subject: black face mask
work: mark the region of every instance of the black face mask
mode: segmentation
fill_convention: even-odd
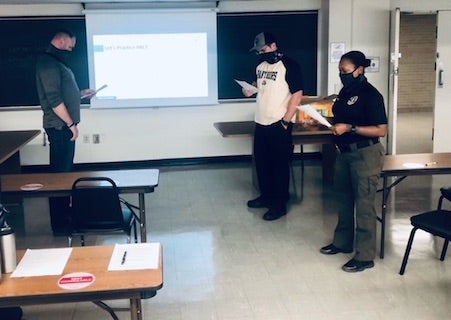
[[[273,51],[273,52],[262,53],[258,55],[260,63],[261,62],[265,61],[271,64],[278,62],[282,58],[283,54],[282,54],[277,51]]]
[[[63,50],[57,48],[53,46],[51,46],[45,53],[53,57],[68,67],[67,60],[69,59],[70,55],[72,52],[71,51]]]
[[[358,69],[357,68],[352,71],[352,72],[344,74],[341,74],[340,72],[339,76],[344,88],[349,88],[362,81],[363,76],[361,73],[356,79],[353,75],[353,72]]]

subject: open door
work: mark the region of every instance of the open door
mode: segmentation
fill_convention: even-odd
[[[451,144],[449,140],[450,134],[451,112],[451,32],[451,11],[439,11],[437,15],[437,49],[436,72],[436,88],[435,99],[434,118],[433,149],[433,153],[444,152],[451,152]]]
[[[388,111],[387,109],[389,126],[387,142],[387,154],[396,154],[397,129],[398,87],[399,60],[401,57],[399,50],[400,24],[400,8],[396,8],[391,14],[390,43],[390,69],[389,90],[389,94]]]

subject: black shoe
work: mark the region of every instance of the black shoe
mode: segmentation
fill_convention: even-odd
[[[263,219],[267,221],[271,221],[276,220],[287,214],[287,212],[286,210],[276,209],[271,208],[263,215]]]
[[[355,260],[354,258],[350,260],[344,265],[343,265],[342,269],[347,272],[359,272],[365,270],[365,269],[374,267],[374,263],[372,260],[368,261],[361,261]]]
[[[262,198],[261,196],[251,200],[250,199],[247,203],[247,206],[250,208],[268,208],[267,204],[265,202]]]
[[[334,255],[338,253],[350,253],[354,250],[344,250],[333,245],[334,244],[330,244],[326,246],[321,248],[320,251],[322,254],[329,255]]]

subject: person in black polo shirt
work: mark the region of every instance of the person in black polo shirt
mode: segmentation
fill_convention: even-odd
[[[387,118],[383,98],[376,88],[369,84],[364,74],[365,68],[370,65],[370,61],[361,51],[351,51],[346,53],[341,57],[339,65],[339,75],[343,86],[333,106],[334,124],[331,128],[334,134],[334,139],[338,152],[335,167],[334,185],[337,192],[338,221],[334,234],[333,242],[319,250],[324,254],[351,253],[355,249],[354,257],[341,268],[345,271],[350,272],[358,272],[374,266],[374,260],[376,253],[376,238],[377,218],[375,206],[375,197],[382,168],[385,151],[378,138],[383,137],[387,134]]]

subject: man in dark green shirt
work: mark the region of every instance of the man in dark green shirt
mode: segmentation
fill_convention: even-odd
[[[80,106],[81,96],[93,97],[94,90],[86,89],[80,92],[73,73],[66,61],[66,56],[75,48],[76,40],[75,35],[65,30],[58,32],[54,35],[48,48],[43,54],[38,57],[36,67],[36,83],[41,106],[43,113],[43,126],[48,136],[50,147],[50,167],[53,172],[67,172],[72,171],[75,148],[75,142],[79,134],[77,125],[80,121]],[[66,235],[67,217],[69,198],[49,198],[51,222],[53,233],[57,235]]]

